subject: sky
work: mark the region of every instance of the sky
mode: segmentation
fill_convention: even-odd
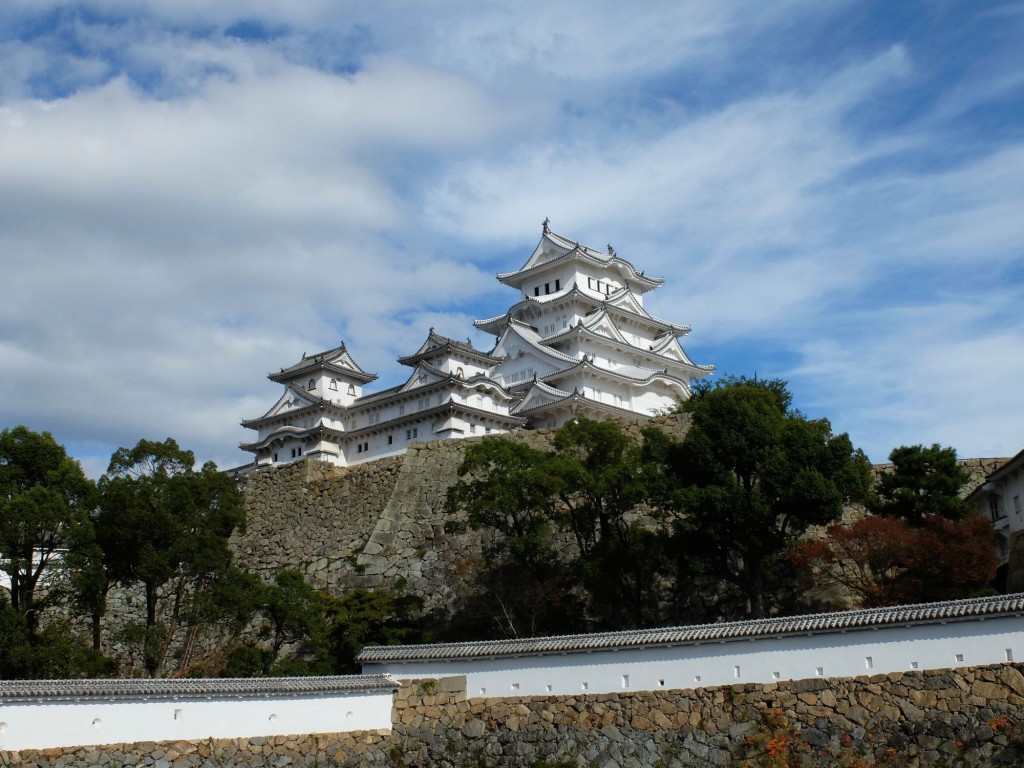
[[[518,296],[494,277],[522,265],[539,239],[545,217],[557,233],[602,250],[606,246],[666,284],[644,298],[651,314],[694,329],[682,342],[692,360],[726,373],[785,378],[805,414],[828,419],[879,463],[898,445],[942,443],[965,457],[1009,456],[1024,447],[1024,144],[1024,2],[990,0],[775,0],[408,2],[129,0],[4,0],[0,12],[0,423],[50,431],[95,478],[118,447],[171,436],[199,458],[230,468],[252,458],[236,446],[255,434],[238,423],[265,413],[282,390],[265,375],[344,340],[358,363],[390,387],[407,375],[395,358],[415,351],[430,329],[489,348],[495,340],[474,330],[471,320],[501,314]]]

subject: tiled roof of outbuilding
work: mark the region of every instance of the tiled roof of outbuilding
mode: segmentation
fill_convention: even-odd
[[[665,646],[746,640],[787,635],[850,631],[896,625],[940,623],[970,619],[1024,614],[1024,593],[1008,595],[778,618],[640,630],[509,640],[424,645],[366,647],[356,659],[362,663],[388,663],[570,653],[649,646]]]
[[[395,690],[399,684],[388,675],[350,675],[342,676],[255,678],[189,679],[82,679],[60,680],[12,680],[0,681],[0,703],[9,704],[14,702],[95,699],[140,698],[183,699],[234,697],[239,698],[275,698],[299,695],[342,693],[357,693]]]

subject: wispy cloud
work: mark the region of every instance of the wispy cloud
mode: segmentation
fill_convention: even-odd
[[[98,472],[116,446],[172,433],[203,456],[239,464],[240,419],[260,414],[277,395],[264,373],[345,338],[361,364],[392,384],[404,375],[393,359],[414,349],[429,327],[483,344],[469,320],[499,313],[512,298],[491,277],[524,259],[546,215],[560,232],[600,248],[606,243],[667,283],[648,298],[654,313],[693,326],[692,356],[725,370],[791,377],[805,410],[828,416],[880,460],[896,443],[941,441],[970,454],[1017,451],[1024,428],[1013,402],[1020,378],[1024,150],[1020,103],[1024,72],[1014,42],[1024,20],[1009,3],[998,17],[956,4],[894,16],[886,4],[731,1],[714,3],[433,3],[430,7],[309,0],[288,3],[101,0],[79,3],[10,0],[0,16],[0,174],[0,264],[8,295],[0,310],[0,421],[52,430]]]

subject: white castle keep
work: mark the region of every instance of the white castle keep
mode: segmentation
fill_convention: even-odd
[[[500,282],[518,291],[519,300],[502,315],[474,322],[476,327],[497,337],[489,352],[431,331],[416,353],[397,360],[414,370],[400,386],[364,395],[362,388],[378,377],[361,369],[344,345],[308,357],[267,377],[285,387],[280,399],[262,416],[241,423],[259,434],[240,448],[254,453],[256,466],[273,466],[308,457],[346,466],[404,452],[410,442],[456,438],[528,428],[557,427],[576,416],[623,422],[663,412],[691,394],[691,382],[713,372],[714,366],[693,364],[678,341],[691,329],[653,317],[643,308],[643,295],[663,284],[663,279],[648,277],[609,248],[603,253],[550,232],[546,221],[540,241],[520,270],[497,275]]]

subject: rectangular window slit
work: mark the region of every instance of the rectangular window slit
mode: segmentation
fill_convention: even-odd
[[[658,679],[658,687],[664,687],[665,685],[665,680],[663,679]]]
[[[514,690],[519,690],[520,686],[518,682],[515,682],[511,684],[511,689]]]
[[[553,688],[551,684],[547,684],[545,687],[546,692],[552,692]]]
[[[823,676],[823,667],[819,666],[815,668],[815,672],[816,676]]]
[[[772,677],[774,680],[778,680],[782,677],[781,676],[780,672],[776,671],[772,673]]]
[[[701,676],[699,675],[694,675],[694,681],[697,682],[701,682]]]
[[[1005,661],[1010,662],[1014,661],[1012,649],[1008,648],[1005,651]]]
[[[588,690],[589,685],[588,682],[582,682],[581,685],[581,689],[584,690]]]
[[[919,664],[918,661],[911,661],[910,663],[911,669],[915,669],[915,670],[919,668]]]
[[[741,668],[739,665],[735,665],[737,666],[734,666],[734,677],[736,678],[740,678],[741,674]]]
[[[623,674],[621,678],[621,682],[622,688],[628,688],[629,686],[629,675],[628,675]]]
[[[964,656],[962,653],[959,653],[955,654],[955,661],[961,664],[964,660]]]
[[[865,656],[865,666],[868,670],[873,668],[873,657],[869,656]]]

